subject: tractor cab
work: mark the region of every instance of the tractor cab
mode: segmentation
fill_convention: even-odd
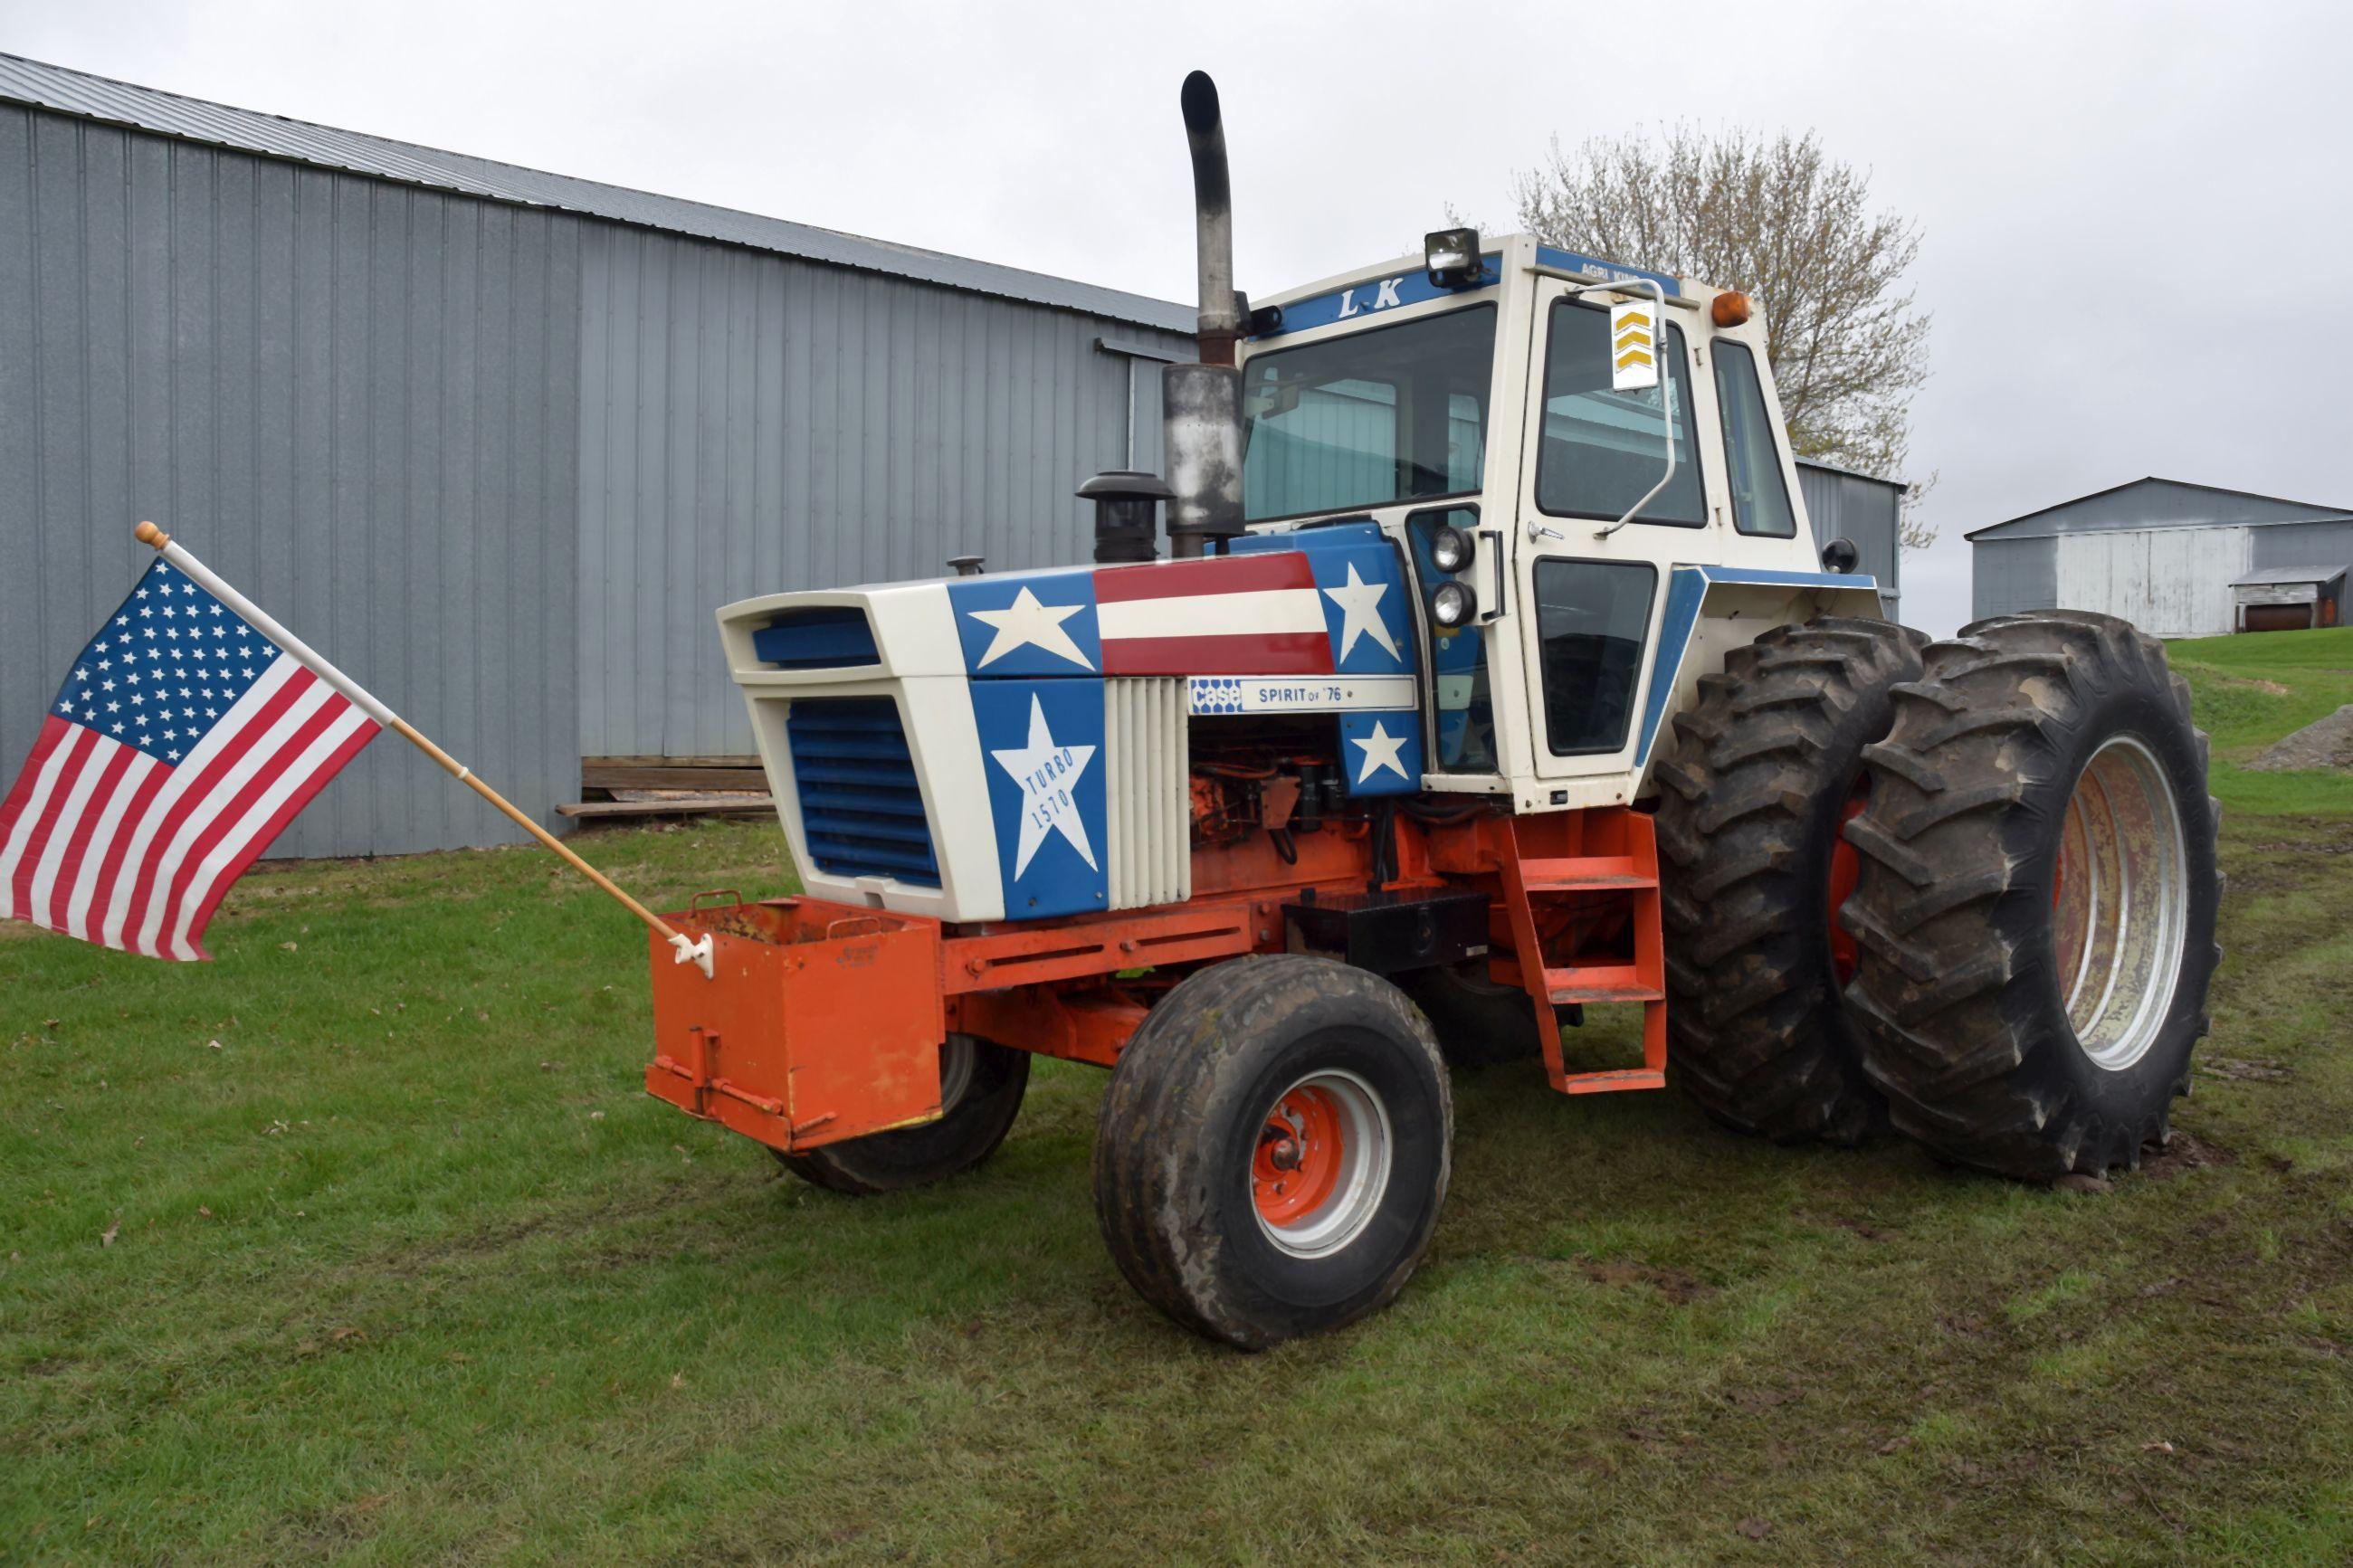
[[[1765,349],[1766,321],[1745,295],[1577,255],[1519,236],[1487,243],[1461,228],[1431,235],[1425,255],[1314,283],[1257,302],[1240,345],[1243,526],[1254,536],[1370,521],[1403,553],[1414,589],[1414,634],[1423,642],[1424,789],[1514,795],[1519,810],[1623,804],[1640,791],[1678,685],[1720,665],[1724,650],[1767,625],[1831,610],[1877,615],[1875,584],[1824,567],[1852,553],[1819,550],[1805,514]]]

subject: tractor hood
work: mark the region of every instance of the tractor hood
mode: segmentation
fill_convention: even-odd
[[[1046,570],[767,595],[722,608],[719,626],[804,883],[818,896],[963,921],[1034,918],[1176,902],[1189,895],[1188,726],[1240,714],[1330,714],[1349,788],[1359,795],[1411,793],[1422,786],[1418,635],[1399,549],[1370,521],[1232,540],[1227,554],[1148,563]]]

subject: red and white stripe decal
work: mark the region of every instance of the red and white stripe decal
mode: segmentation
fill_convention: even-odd
[[[1335,669],[1324,608],[1306,556],[1296,550],[1096,569],[1094,584],[1104,675],[1261,674],[1329,674]]]

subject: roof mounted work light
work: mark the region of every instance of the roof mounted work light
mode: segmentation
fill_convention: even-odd
[[[1471,227],[1457,227],[1430,232],[1425,236],[1425,261],[1430,281],[1440,288],[1460,288],[1478,283],[1482,271],[1478,230]]]

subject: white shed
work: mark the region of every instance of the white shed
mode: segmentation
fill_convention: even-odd
[[[2268,568],[2242,576],[2231,584],[2236,615],[2234,629],[2246,632],[2329,627],[2340,624],[2343,593],[2348,570],[2343,566],[2305,565]]]

